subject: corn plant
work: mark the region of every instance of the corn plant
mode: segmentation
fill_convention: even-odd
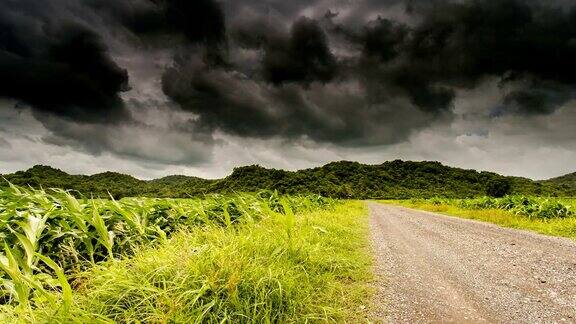
[[[506,210],[520,216],[525,216],[530,218],[545,219],[571,217],[576,214],[572,206],[565,203],[558,199],[548,198],[539,198],[516,195],[514,196],[506,196],[502,198],[498,198],[484,197],[472,199],[447,199],[435,198],[424,200],[428,203],[439,205],[442,204],[454,205],[466,209],[499,209]]]
[[[289,241],[294,220],[294,213],[331,207],[335,201],[317,196],[280,197],[277,192],[265,191],[255,194],[212,195],[199,199],[174,199],[130,198],[119,200],[78,198],[70,192],[60,189],[40,190],[18,187],[10,184],[8,188],[0,188],[0,239],[4,240],[0,248],[0,303],[31,307],[31,300],[38,298],[54,303],[61,299],[63,309],[70,307],[71,292],[70,283],[85,269],[99,262],[131,255],[138,246],[166,239],[175,232],[198,226],[221,226],[226,228],[248,222],[254,222],[270,215],[283,215]],[[61,296],[57,300],[55,294]]]

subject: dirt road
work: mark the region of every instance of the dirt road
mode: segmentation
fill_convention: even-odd
[[[566,239],[549,237],[528,232],[502,228],[490,224],[369,202],[372,240],[376,256],[376,271],[379,278],[377,304],[381,306],[376,315],[385,321],[392,323],[442,322],[455,323],[479,322],[502,323],[576,323],[576,242]]]

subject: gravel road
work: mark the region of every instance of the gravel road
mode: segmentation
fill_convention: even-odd
[[[489,322],[494,323],[576,323],[576,242],[568,239],[549,237],[524,231],[503,228],[490,224],[370,202],[370,223],[373,247],[376,254],[376,268],[378,287],[376,317],[391,323],[420,323],[424,322],[465,323]]]

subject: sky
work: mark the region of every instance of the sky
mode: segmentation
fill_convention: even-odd
[[[149,179],[177,173],[215,179],[228,175],[234,167],[251,164],[293,170],[318,166],[332,161],[347,160],[376,164],[389,160],[436,160],[448,165],[540,179],[576,172],[576,7],[571,0],[137,0],[0,0],[0,174],[23,170],[37,164],[51,165],[73,174],[91,174],[111,170]]]

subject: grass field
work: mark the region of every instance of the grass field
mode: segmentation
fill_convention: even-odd
[[[429,199],[395,200],[389,200],[379,201],[382,203],[400,205],[406,207],[440,213],[447,215],[493,223],[501,226],[534,231],[546,235],[565,237],[576,239],[576,217],[575,213],[576,199],[566,198],[532,198],[519,196],[498,199],[494,198],[462,199],[441,199],[437,198]]]
[[[558,202],[559,201],[563,203],[572,207],[572,208],[576,208],[576,198],[558,198]]]
[[[367,209],[362,202],[340,202],[315,196],[285,197],[269,192],[208,197],[204,199],[166,200],[134,198],[121,201],[78,199],[63,191],[50,192],[13,187],[0,190],[0,233],[5,241],[1,259],[2,275],[0,322],[85,322],[210,323],[336,321],[360,322],[367,318],[371,291],[369,287],[371,259],[367,238]]]

